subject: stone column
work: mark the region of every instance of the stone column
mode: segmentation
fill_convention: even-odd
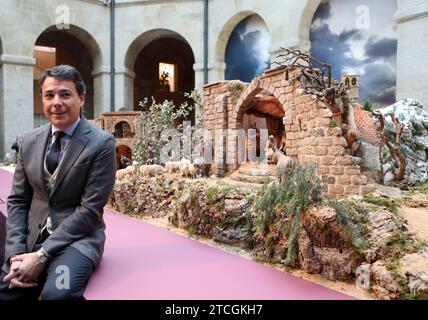
[[[34,128],[34,117],[33,68],[35,64],[35,59],[31,57],[4,54],[0,56],[1,72],[0,72],[2,87],[0,85],[2,101],[0,104],[0,131],[2,135],[0,138],[0,158],[4,158],[5,154],[11,152],[10,148],[15,140],[17,135],[23,135],[23,133]]]
[[[428,0],[399,0],[399,9],[394,16],[398,26],[397,77],[397,87],[396,96],[397,100],[408,98],[415,98],[424,105],[425,110],[428,110],[428,66],[426,62],[428,59]]]
[[[111,99],[110,92],[111,92],[110,87],[110,67],[104,66],[98,69],[93,71],[92,75],[94,80],[94,118],[99,117],[102,112],[110,112],[110,103]]]
[[[195,74],[195,89],[197,89],[202,95],[204,83],[204,66],[203,62],[197,62],[195,63],[194,63],[193,67]]]
[[[209,83],[215,83],[213,82],[223,81],[225,78],[226,63],[218,61],[210,61],[208,65],[208,69],[209,73],[208,78]]]
[[[202,96],[203,96],[204,76],[204,70],[203,63],[195,63],[193,66],[195,74],[195,89],[199,91]],[[197,119],[201,119],[200,115],[203,111],[200,107],[196,107],[195,112],[195,118]]]
[[[122,108],[133,111],[135,106],[138,102],[134,102],[134,92],[133,88],[134,82],[135,74],[136,73],[125,67],[116,68],[115,79],[115,109],[116,111]]]

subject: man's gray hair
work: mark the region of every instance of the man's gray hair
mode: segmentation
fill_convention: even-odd
[[[79,95],[86,94],[86,88],[83,80],[81,75],[77,69],[72,66],[68,65],[60,65],[53,68],[44,70],[41,75],[38,82],[40,95],[42,92],[42,86],[44,82],[47,77],[52,77],[58,80],[70,80],[74,82],[77,91]]]

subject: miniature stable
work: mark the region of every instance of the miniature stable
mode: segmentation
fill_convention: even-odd
[[[248,163],[255,176],[259,171],[266,175],[266,170],[257,171],[257,167],[267,168],[267,175],[274,173],[275,166],[267,166],[263,150],[268,136],[273,136],[277,145],[283,146],[285,155],[293,157],[298,164],[312,163],[318,165],[317,172],[325,186],[325,195],[329,198],[339,198],[345,195],[360,195],[372,191],[373,187],[367,184],[367,178],[362,174],[354,151],[358,148],[358,140],[362,134],[358,127],[368,126],[372,131],[367,135],[376,137],[379,133],[369,115],[356,124],[352,114],[352,121],[348,121],[352,103],[347,95],[346,87],[331,78],[330,66],[320,63],[323,70],[314,68],[313,63],[314,59],[309,55],[297,51],[285,50],[285,61],[287,65],[265,71],[260,77],[256,77],[250,84],[237,81],[223,81],[204,86],[204,128],[211,132],[211,136],[215,137],[214,164],[216,177],[220,178],[244,166],[248,173]],[[249,129],[256,131],[256,152],[252,151],[253,145],[248,137]],[[269,133],[263,137],[258,138],[258,132],[264,129]],[[255,159],[248,157],[251,153],[256,155]],[[245,144],[245,149],[238,147]],[[265,164],[254,164],[258,162]]]

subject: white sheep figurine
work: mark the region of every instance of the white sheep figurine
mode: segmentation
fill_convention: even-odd
[[[294,159],[292,157],[288,156],[287,156],[277,149],[276,148],[274,155],[278,160],[276,166],[278,174],[279,174],[278,179],[279,177],[279,183],[282,183],[286,177],[288,170],[292,170],[296,167],[296,163]]]
[[[140,167],[140,174],[144,176],[152,176],[163,173],[165,172],[165,168],[159,165],[143,165],[141,166]]]
[[[180,172],[183,177],[189,177],[193,179],[195,179],[197,176],[198,171],[200,167],[200,165],[196,163],[192,163],[194,164],[182,164],[181,169],[180,167]]]
[[[165,169],[170,173],[180,172],[180,168],[182,164],[180,161],[170,161],[165,163]]]
[[[274,154],[277,158],[278,160],[276,166],[277,168],[284,169],[292,169],[296,166],[296,162],[295,161],[292,157],[284,155],[281,151],[277,150],[276,150]]]

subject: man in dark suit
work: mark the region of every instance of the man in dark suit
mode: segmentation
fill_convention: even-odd
[[[54,68],[45,70],[40,77],[39,86],[42,97],[43,111],[50,123],[26,133],[19,149],[12,190],[7,203],[8,214],[5,259],[0,280],[0,300],[9,299],[81,299],[91,273],[99,263],[103,253],[105,240],[105,224],[103,218],[103,210],[114,184],[116,164],[115,141],[112,135],[90,124],[81,113],[85,96],[85,86],[81,76],[75,68],[65,65],[61,65]]]

